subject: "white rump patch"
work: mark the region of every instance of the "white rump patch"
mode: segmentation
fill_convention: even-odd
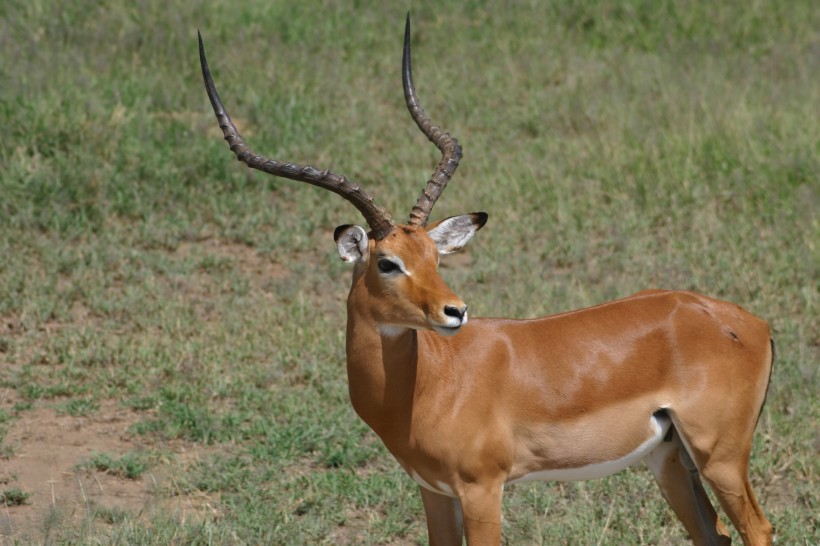
[[[639,462],[651,453],[663,440],[671,425],[669,417],[663,414],[654,414],[650,420],[654,431],[652,435],[632,452],[618,459],[597,463],[575,468],[550,469],[533,472],[507,482],[508,483],[515,483],[527,481],[580,481],[607,477]]]

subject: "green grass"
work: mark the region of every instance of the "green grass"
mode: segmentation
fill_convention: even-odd
[[[245,2],[10,1],[0,5],[0,125],[0,380],[3,431],[40,405],[55,405],[71,415],[96,415],[103,400],[116,400],[140,414],[136,438],[203,451],[203,458],[174,477],[178,494],[207,494],[216,504],[218,519],[184,523],[170,513],[101,515],[102,526],[55,519],[44,532],[52,542],[133,544],[208,543],[284,544],[426,542],[423,514],[416,489],[349,406],[344,365],[344,305],[349,269],[339,261],[330,235],[335,225],[362,221],[353,208],[333,195],[250,172],[233,160],[216,127],[198,72],[196,29],[202,30],[212,70],[227,107],[254,149],[274,157],[329,167],[363,183],[399,219],[404,219],[438,158],[405,111],[399,78],[404,9],[412,8],[415,84],[428,114],[458,137],[465,151],[461,167],[433,213],[437,217],[475,210],[488,210],[491,221],[471,244],[471,265],[444,268],[445,279],[478,315],[531,317],[592,304],[650,287],[692,289],[736,302],[771,322],[778,344],[778,359],[754,447],[751,478],[782,544],[814,544],[819,538],[818,462],[818,200],[820,196],[818,13],[811,1],[722,2],[640,1],[349,3]],[[678,544],[685,537],[644,468],[586,484],[517,484],[506,493],[504,535],[509,544]]]
[[[132,452],[116,458],[106,453],[93,453],[89,460],[82,464],[81,467],[93,469],[98,471],[133,480],[137,479],[145,473],[150,466],[145,454],[138,452]]]
[[[11,489],[6,489],[0,493],[0,501],[5,507],[14,506],[18,506],[28,504],[30,495],[18,488],[9,488]]]

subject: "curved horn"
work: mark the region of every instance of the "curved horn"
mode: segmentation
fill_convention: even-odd
[[[381,239],[394,229],[395,225],[389,213],[374,203],[373,197],[359,186],[342,175],[335,174],[329,170],[320,170],[313,166],[282,162],[264,157],[253,152],[247,145],[226,111],[217,92],[210,73],[205,55],[201,34],[198,32],[201,68],[207,93],[225,139],[238,160],[244,163],[249,167],[276,176],[308,183],[334,192],[353,204],[361,213],[372,230],[372,236],[376,239]]]
[[[455,138],[441,128],[434,126],[423,110],[416,95],[412,78],[410,46],[410,16],[408,11],[406,23],[402,67],[402,76],[404,93],[407,107],[416,124],[427,137],[442,152],[442,158],[412,210],[410,214],[409,224],[422,226],[426,225],[431,210],[457,168],[462,155],[462,149]]]

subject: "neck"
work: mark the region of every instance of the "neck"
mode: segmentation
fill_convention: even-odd
[[[417,376],[418,334],[415,330],[397,326],[379,325],[365,304],[367,300],[358,290],[365,290],[364,283],[354,282],[348,301],[347,350],[347,365],[350,399],[355,410],[363,420],[381,436],[400,433],[409,422]]]

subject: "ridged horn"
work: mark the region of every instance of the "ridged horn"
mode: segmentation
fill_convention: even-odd
[[[371,236],[376,239],[384,238],[395,226],[389,213],[374,203],[373,197],[358,185],[342,175],[308,165],[282,162],[264,157],[253,152],[245,142],[225,109],[216,89],[208,67],[201,35],[198,31],[200,63],[206,90],[223,135],[237,159],[249,167],[272,175],[306,183],[329,190],[341,196],[355,206],[365,219],[371,230]]]
[[[442,158],[412,210],[410,214],[409,224],[423,226],[427,224],[431,210],[457,168],[462,155],[462,150],[457,140],[447,132],[433,124],[422,108],[415,92],[412,76],[410,44],[410,16],[408,12],[406,22],[402,66],[402,77],[404,93],[407,107],[416,124],[427,137],[442,152]]]

